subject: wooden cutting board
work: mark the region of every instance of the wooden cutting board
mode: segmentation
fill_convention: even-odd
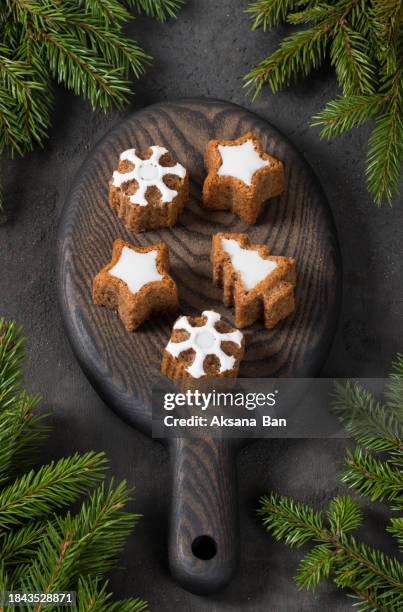
[[[259,322],[245,330],[246,354],[240,372],[240,377],[311,377],[317,374],[326,356],[337,322],[341,293],[341,264],[335,228],[329,206],[319,182],[302,156],[275,128],[245,109],[222,101],[206,99],[185,99],[150,106],[134,114],[105,136],[86,160],[73,185],[60,221],[58,244],[58,281],[60,301],[66,330],[74,351],[84,371],[105,402],[130,424],[147,434],[151,434],[151,389],[153,377],[159,374],[162,351],[168,340],[174,317],[153,317],[134,333],[128,333],[115,313],[91,304],[91,286],[93,277],[110,259],[113,241],[119,237],[141,246],[164,241],[169,246],[172,274],[179,287],[182,314],[195,315],[206,309],[215,309],[233,324],[233,313],[222,305],[222,290],[213,286],[209,259],[212,235],[219,231],[245,232],[253,243],[266,243],[273,254],[296,257],[297,266],[296,312],[272,330],[265,330]],[[238,539],[237,531],[234,454],[238,444],[228,440],[171,440],[173,492],[169,549],[171,572],[187,588],[198,593],[210,593],[228,582],[236,566]],[[188,169],[191,179],[191,200],[174,228],[135,234],[129,233],[108,205],[108,181],[117,165],[119,154],[127,148],[147,149],[152,143],[164,146]],[[209,139],[233,139],[252,130],[260,136],[264,149],[285,164],[286,188],[281,197],[270,200],[255,226],[248,226],[229,212],[208,212],[199,205],[204,176],[203,153]]]

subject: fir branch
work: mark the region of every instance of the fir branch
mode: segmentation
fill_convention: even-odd
[[[362,522],[362,512],[357,502],[348,496],[337,496],[331,502],[327,514],[330,530],[336,537],[340,537],[344,534],[359,527]]]
[[[403,84],[402,72],[403,44],[403,10],[401,0],[343,0],[316,2],[312,1],[282,2],[275,0],[261,0],[248,6],[254,20],[252,28],[261,27],[269,29],[283,21],[296,25],[302,25],[304,29],[285,37],[278,48],[245,76],[246,85],[255,96],[259,94],[264,84],[268,84],[275,93],[300,76],[304,77],[320,66],[328,53],[331,63],[334,67],[343,96],[328,103],[324,110],[313,118],[313,125],[323,125],[321,137],[332,138],[361,125],[374,118],[376,122],[369,140],[367,163],[367,188],[378,207],[384,202],[391,204],[401,185],[401,170],[403,158],[403,119],[402,114]]]
[[[397,540],[399,547],[403,553],[403,518],[399,517],[399,518],[390,518],[390,524],[387,528],[387,531],[393,535]]]
[[[402,450],[403,428],[402,413],[398,414],[380,402],[369,392],[357,383],[349,382],[345,385],[336,384],[332,405],[333,411],[340,419],[348,432],[355,438],[360,445],[372,450],[393,452]]]
[[[130,20],[131,16],[125,5],[119,0],[79,0],[77,3],[80,8],[84,9],[88,17],[93,16],[97,19],[101,19],[105,21],[105,25],[109,26],[119,24],[119,22],[125,22]]]
[[[42,592],[49,592],[66,589],[71,582],[79,579],[80,575],[89,576],[101,575],[113,566],[127,536],[132,529],[138,517],[122,510],[130,496],[124,481],[115,490],[111,484],[107,489],[102,486],[91,495],[88,501],[83,504],[80,511],[74,516],[69,513],[66,517],[57,519],[55,523],[49,524],[47,531],[38,548],[35,560],[27,570],[22,580],[24,590],[31,591],[37,589]],[[41,610],[39,605],[36,610]]]
[[[278,540],[283,540],[291,546],[298,546],[310,540],[316,544],[301,560],[295,582],[299,588],[315,589],[324,579],[331,578],[338,587],[349,589],[360,610],[387,612],[396,612],[401,609],[403,586],[403,564],[395,558],[356,540],[351,532],[360,527],[363,517],[358,503],[349,496],[337,496],[331,502],[325,517],[311,507],[275,493],[260,499],[259,513],[266,529]],[[350,382],[343,386],[337,384],[333,402],[334,409],[351,434],[370,450],[381,451],[383,455],[377,456],[359,446],[354,452],[347,452],[342,480],[359,493],[378,501],[389,500],[393,510],[403,509],[403,356],[397,355],[387,387],[386,403],[382,403],[359,385]],[[397,541],[399,547],[403,549],[403,518],[391,518],[387,530]]]
[[[126,36],[122,26],[133,18],[129,8],[134,8],[162,21],[174,16],[184,3],[183,0],[63,0],[4,0],[0,7],[0,155],[14,156],[23,155],[37,144],[42,144],[48,133],[53,102],[52,79],[87,100],[93,108],[99,107],[105,111],[115,107],[120,108],[127,103],[132,91],[131,77],[140,78],[151,58],[138,43]],[[1,221],[5,220],[0,188],[0,207]]]
[[[333,138],[362,125],[377,114],[382,107],[384,98],[379,94],[374,94],[370,95],[351,95],[347,97],[340,97],[335,100],[329,102],[321,112],[314,116],[311,125],[314,126],[324,126],[321,132],[321,138],[333,139]]]
[[[47,529],[47,522],[32,521],[16,530],[4,532],[0,536],[0,543],[1,557],[4,563],[10,568],[26,563],[33,554],[35,554],[37,547]]]
[[[121,511],[131,498],[132,493],[127,487],[126,482],[122,481],[114,488],[113,479],[107,488],[102,484],[89,498],[83,505],[80,513],[74,517],[68,516],[59,523],[60,530],[66,533],[76,533],[75,538],[85,545],[80,555],[77,567],[77,572],[82,575],[101,575],[115,564],[129,534],[140,519],[141,515]]]
[[[334,582],[338,586],[352,589],[361,595],[369,591],[379,602],[383,601],[383,607],[387,610],[396,609],[389,606],[396,598],[400,598],[403,587],[403,565],[395,558],[389,557],[381,551],[359,542],[352,536],[342,536],[335,544],[336,550],[339,555],[337,566],[335,570]]]
[[[6,321],[4,318],[0,318],[0,410],[3,410],[12,405],[16,392],[16,387],[18,390],[22,381],[21,369],[25,359],[24,347],[25,341],[21,328],[17,326],[14,321]]]
[[[346,96],[350,95],[369,94],[374,92],[375,76],[375,66],[371,57],[368,52],[367,40],[358,32],[352,30],[343,19],[341,20],[338,28],[334,35],[330,49],[331,63],[335,68],[339,83],[341,83],[343,88],[343,94]]]
[[[311,507],[294,501],[289,498],[272,493],[270,497],[261,498],[259,512],[263,519],[263,524],[277,540],[283,540],[291,546],[295,546],[295,534],[299,545],[311,539],[319,543],[301,561],[296,579],[297,587],[314,589],[325,578],[331,575],[337,586],[351,589],[359,599],[367,605],[378,604],[380,610],[395,610],[403,588],[403,566],[397,559],[387,556],[382,552],[357,541],[354,537],[346,532],[350,529],[354,529],[361,523],[361,515],[355,502],[347,497],[335,498],[328,509],[329,527],[326,527],[322,519],[312,521],[312,517],[322,517]]]
[[[0,467],[0,483],[4,483],[16,474],[17,470],[22,468],[28,461],[32,461],[32,456],[38,444],[45,436],[48,428],[43,424],[44,415],[39,415],[33,412],[40,400],[40,396],[31,396],[21,389],[22,378],[21,370],[24,360],[24,349],[25,341],[21,329],[16,326],[15,322],[7,322],[0,318]]]
[[[265,32],[266,31],[277,25],[286,18],[288,12],[294,9],[299,4],[298,0],[259,0],[256,2],[249,4],[245,12],[250,13],[253,20],[252,29],[256,30],[261,26]]]
[[[18,479],[11,485],[0,491],[0,528],[8,529],[15,525],[22,525],[27,518],[44,517],[54,510],[70,504],[83,494],[87,492],[89,487],[95,484],[102,476],[106,461],[103,453],[96,453],[91,451],[81,455],[76,454],[44,466],[37,471],[32,470]]]
[[[303,25],[308,24],[311,22],[317,22],[331,16],[336,14],[334,5],[320,2],[302,2],[300,1],[295,4],[298,11],[290,13],[285,16],[285,20],[292,25]],[[344,4],[343,6],[343,13],[344,11]],[[299,10],[303,7],[303,10]]]
[[[96,53],[84,45],[75,37],[71,35],[61,35],[56,32],[40,32],[37,36],[38,43],[42,46],[51,74],[59,83],[63,83],[67,89],[71,90],[77,95],[81,95],[88,100],[93,108],[99,106],[104,110],[108,110],[114,105],[120,108],[127,102],[127,97],[130,92],[129,84],[120,76],[118,69],[112,69],[103,59],[98,57]]]
[[[85,577],[87,578],[80,577],[78,585],[77,598],[77,612],[146,612],[147,608],[147,603],[139,599],[134,599],[120,600],[115,602],[111,601],[112,593],[107,593],[108,580],[101,585],[99,578]]]
[[[284,40],[277,51],[263,61],[247,75],[245,85],[250,91],[254,91],[254,98],[259,94],[264,84],[269,84],[273,93],[277,92],[282,88],[289,85],[298,73],[302,73],[306,77],[313,69],[317,69],[321,65],[325,55],[328,33],[328,25],[319,25],[293,34]]]
[[[0,558],[0,592],[2,593],[7,591],[10,587],[12,583],[11,584],[10,578],[6,569],[4,561]],[[5,610],[4,610],[0,607],[0,612],[9,612]]]
[[[185,3],[185,0],[126,0],[128,5],[132,8],[134,8],[139,12],[143,12],[149,16],[157,19],[162,22],[164,22],[169,18],[175,18],[178,12]]]
[[[353,453],[348,450],[345,460],[346,468],[342,475],[342,481],[352,487],[361,494],[368,497],[373,501],[377,500],[382,501],[386,499],[394,502],[394,507],[403,509],[403,471],[392,466],[390,462],[379,459],[371,454],[364,451],[358,447]]]
[[[377,35],[381,38],[384,50],[389,46],[391,46],[396,42],[402,22],[403,16],[403,6],[401,0],[375,0],[372,4],[371,11],[373,20]]]
[[[263,524],[267,531],[271,532],[277,541],[283,539],[288,545],[298,548],[310,539],[321,541],[323,532],[323,519],[322,515],[306,505],[296,502],[290,498],[273,493],[268,496],[261,497],[258,515],[263,517]]]
[[[398,107],[393,105],[389,111],[377,119],[375,127],[369,139],[369,149],[367,159],[367,176],[368,188],[374,199],[377,206],[381,206],[384,199],[391,205],[393,197],[399,190],[399,180],[403,157],[403,120]]]
[[[5,0],[0,7],[0,153],[8,156],[23,155],[37,144],[42,144],[48,133],[53,102],[51,77],[88,101],[93,108],[99,107],[105,111],[115,106],[121,108],[128,100],[132,90],[130,76],[140,77],[151,58],[139,45],[124,34],[122,25],[132,19],[129,9],[134,8],[162,21],[175,16],[184,3],[182,0],[86,0]],[[0,223],[6,220],[0,184]]]
[[[124,511],[124,506],[130,498],[125,482],[106,487],[102,484],[89,496],[89,488],[97,483],[102,476],[105,465],[104,455],[92,452],[63,459],[22,475],[4,489],[4,481],[10,481],[13,472],[20,470],[28,451],[44,434],[43,424],[36,430],[31,424],[38,418],[35,409],[37,401],[23,390],[21,369],[25,358],[22,330],[13,322],[0,320],[0,476],[4,480],[0,487],[0,592],[11,590],[52,591],[53,586],[68,590],[79,590],[84,600],[78,603],[80,610],[141,612],[146,609],[146,603],[138,599],[129,599],[115,602],[111,600],[112,594],[106,592],[107,582],[102,587],[100,580],[105,571],[114,565],[128,535],[140,516]],[[52,511],[65,507],[82,495],[87,495],[78,514],[54,515]]]
[[[26,465],[29,460],[32,460],[32,456],[39,442],[44,439],[48,428],[43,425],[43,420],[46,415],[40,415],[33,412],[38,403],[40,398],[30,396],[23,392],[20,395],[14,398],[14,406],[5,410],[0,413],[0,484],[6,483],[11,477],[15,475],[17,470]]]
[[[385,395],[387,400],[387,404],[390,410],[394,412],[398,418],[403,419],[403,355],[398,353],[392,364],[392,369],[389,377],[389,381],[386,388]]]
[[[113,31],[108,29],[100,30],[97,26],[96,21],[84,16],[70,17],[70,23],[74,28],[75,33],[78,38],[84,33],[88,38],[88,44],[92,51],[98,55],[105,57],[106,61],[113,66],[119,66],[124,74],[127,79],[131,71],[138,79],[144,72],[144,65],[150,61],[151,57],[147,54],[133,41],[122,42],[121,37]],[[83,38],[80,42],[87,42]]]
[[[336,558],[336,554],[328,544],[321,544],[315,546],[301,561],[299,565],[298,572],[295,578],[295,581],[299,589],[305,588],[313,590],[325,579],[329,577],[334,562]]]

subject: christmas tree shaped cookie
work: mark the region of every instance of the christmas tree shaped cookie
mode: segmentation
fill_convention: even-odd
[[[224,304],[228,307],[235,306],[235,323],[237,327],[241,328],[251,325],[258,319],[263,318],[265,327],[271,329],[280,321],[294,311],[294,289],[296,281],[295,261],[291,258],[276,256],[270,256],[267,247],[263,245],[250,245],[248,237],[244,234],[226,233],[218,233],[213,238],[213,246],[211,255],[213,271],[213,283],[224,288],[223,298]]]
[[[169,257],[167,245],[159,244],[143,247],[138,247],[122,240],[116,240],[113,245],[112,258],[111,262],[96,275],[93,282],[93,303],[117,311],[127,330],[133,331],[154,312],[162,313],[167,312],[175,312],[178,308],[178,292],[176,284],[169,274]]]
[[[189,190],[189,181],[186,169],[180,164],[174,162],[166,148],[158,146],[152,146],[143,154],[137,153],[135,149],[126,150],[120,156],[118,170],[114,172],[109,184],[109,202],[111,207],[124,222],[129,230],[136,232],[170,226],[174,225],[188,198]]]
[[[194,317],[182,316],[178,318],[173,327],[171,338],[164,351],[161,369],[162,373],[172,379],[203,379],[215,377],[237,377],[239,366],[244,354],[244,342],[243,335],[239,330],[232,328],[222,320],[220,315],[213,311],[204,311],[200,317]]]
[[[230,210],[237,214],[243,221],[249,224],[254,224],[266,200],[279,195],[284,189],[284,177],[283,164],[279,161],[263,151],[259,138],[252,133],[248,133],[236,140],[213,140],[208,142],[205,153],[205,166],[208,173],[203,186],[203,206],[210,209],[221,210]]]

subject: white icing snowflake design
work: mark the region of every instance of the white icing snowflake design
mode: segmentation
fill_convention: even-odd
[[[157,187],[161,195],[161,199],[162,203],[170,203],[178,193],[178,192],[169,188],[163,181],[164,175],[176,175],[183,179],[186,175],[186,170],[181,164],[177,163],[173,166],[161,166],[160,161],[161,157],[169,151],[163,147],[155,146],[151,146],[152,155],[149,159],[143,160],[136,155],[136,149],[129,149],[123,152],[120,156],[120,161],[128,161],[135,167],[127,173],[114,172],[112,182],[115,187],[120,187],[125,183],[134,180],[138,183],[138,188],[135,193],[129,196],[130,202],[142,206],[148,205],[145,195],[148,187],[153,186]]]
[[[174,325],[172,329],[183,330],[189,333],[189,339],[179,342],[169,342],[165,349],[173,356],[178,357],[183,352],[193,348],[195,354],[193,363],[185,369],[193,378],[199,378],[206,374],[204,367],[205,356],[214,355],[219,359],[220,365],[220,373],[233,369],[236,361],[235,357],[227,355],[221,348],[222,341],[230,341],[235,343],[240,347],[242,344],[243,334],[238,330],[227,333],[221,333],[215,328],[215,324],[221,319],[220,315],[214,311],[203,311],[202,316],[206,318],[206,322],[201,326],[195,327],[190,324],[187,316],[180,317]]]

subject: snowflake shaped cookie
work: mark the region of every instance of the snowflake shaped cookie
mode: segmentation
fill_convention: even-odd
[[[128,331],[133,331],[154,312],[175,312],[178,308],[178,292],[176,284],[169,274],[169,262],[168,247],[162,243],[145,247],[138,247],[122,240],[116,240],[113,245],[112,258],[111,262],[96,275],[93,282],[93,302],[117,312]]]
[[[221,210],[230,210],[237,214],[243,221],[249,224],[254,224],[266,200],[279,195],[284,189],[284,175],[283,164],[263,150],[259,139],[254,133],[248,133],[236,140],[213,140],[208,142],[205,153],[205,166],[208,173],[203,186],[203,206],[210,209]]]
[[[118,170],[114,172],[110,182],[109,201],[111,207],[124,221],[128,229],[136,232],[174,225],[188,197],[189,185],[187,170],[180,163],[174,163],[166,148],[154,145],[149,148],[148,157],[136,152],[136,149],[128,149],[120,155]]]
[[[232,328],[224,322],[219,314],[214,311],[204,311],[200,317],[193,318],[182,315],[174,324],[170,341],[165,349],[161,369],[163,374],[172,379],[187,378],[196,379],[214,377],[237,377],[239,365],[244,353],[244,342],[243,335],[239,330]]]
[[[213,281],[215,285],[222,286],[224,290],[223,297],[224,304],[228,307],[235,306],[235,323],[239,329],[250,325],[262,316],[266,328],[270,329],[294,311],[294,289],[296,282],[295,260],[292,258],[270,255],[265,245],[251,245],[246,234],[219,233],[213,236],[213,247],[211,256],[213,271]]]

